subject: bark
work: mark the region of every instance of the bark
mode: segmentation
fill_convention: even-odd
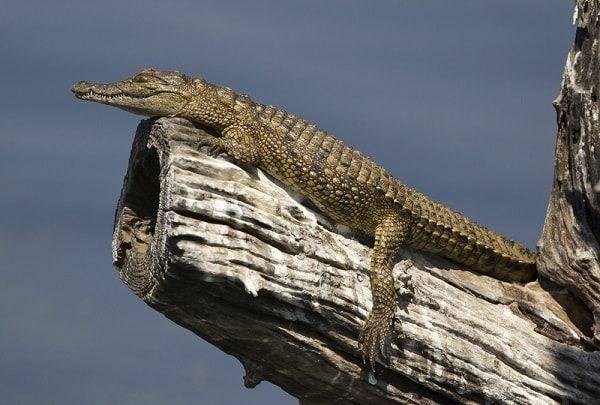
[[[183,119],[143,120],[137,130],[115,220],[113,259],[122,280],[146,303],[170,319],[242,361],[245,368],[244,384],[250,388],[267,379],[307,404],[466,403],[595,403],[600,397],[600,354],[597,350],[599,277],[597,239],[599,229],[598,198],[592,187],[600,179],[597,159],[598,1],[578,3],[577,38],[569,56],[557,105],[559,123],[555,182],[540,247],[540,279],[524,285],[503,282],[470,271],[434,256],[407,250],[400,252],[395,275],[411,274],[415,297],[399,303],[396,326],[390,341],[389,360],[380,362],[375,373],[361,363],[356,340],[371,305],[368,272],[369,241],[329,221],[307,202],[255,168],[239,166],[224,157],[211,157],[195,148],[193,142],[202,131]]]
[[[581,302],[588,310],[585,332],[595,346],[600,346],[600,264],[599,260],[600,214],[600,196],[594,188],[600,178],[600,154],[598,90],[600,83],[600,54],[598,50],[600,34],[600,3],[596,1],[577,1],[574,21],[577,27],[574,45],[568,55],[560,92],[554,103],[557,113],[558,133],[557,137],[554,182],[542,236],[538,246],[540,257],[538,261],[540,281],[557,299]]]

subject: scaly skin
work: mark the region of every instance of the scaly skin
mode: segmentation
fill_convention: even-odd
[[[397,299],[392,270],[398,248],[404,245],[438,254],[477,271],[506,281],[527,282],[535,277],[535,256],[521,245],[493,232],[402,184],[371,160],[315,126],[282,110],[256,103],[247,96],[237,94],[230,89],[214,85],[198,78],[190,78],[180,73],[145,69],[128,79],[111,84],[95,84],[80,82],[72,88],[78,98],[115,106],[137,114],[152,116],[179,116],[217,130],[222,137],[207,136],[198,140],[199,144],[210,145],[229,154],[239,161],[257,166],[309,198],[325,213],[335,220],[375,238],[370,263],[370,272],[373,306],[359,338],[359,347],[364,357],[374,366],[378,353],[383,351],[384,343],[393,322]]]

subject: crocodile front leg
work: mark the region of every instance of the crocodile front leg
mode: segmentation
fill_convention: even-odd
[[[256,140],[259,135],[257,131],[252,126],[240,125],[231,125],[223,130],[223,138],[222,146],[225,151],[237,161],[255,166],[257,166],[259,162],[259,154],[256,145]]]
[[[226,151],[225,143],[223,138],[211,135],[202,134],[197,137],[194,142],[198,150],[205,146],[209,146],[208,155],[215,157],[221,153]]]
[[[231,126],[223,129],[223,136],[219,137],[208,135],[201,135],[197,140],[198,149],[203,146],[210,146],[209,154],[213,156],[217,155],[223,151],[238,161],[246,164],[256,165],[258,161],[258,155],[252,135],[251,129],[243,126]]]
[[[395,214],[389,214],[380,222],[375,231],[375,243],[371,254],[370,267],[370,278],[373,301],[373,305],[359,338],[359,349],[362,353],[364,363],[368,359],[373,370],[379,351],[383,356],[385,341],[393,323],[395,311],[397,304],[397,298],[392,271],[398,248],[407,240],[410,222],[405,218],[399,217]]]

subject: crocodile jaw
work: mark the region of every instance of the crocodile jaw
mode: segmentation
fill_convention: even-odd
[[[124,81],[111,84],[104,84],[84,82],[79,82],[72,87],[72,91],[78,99],[114,106],[132,113],[145,116],[169,116],[177,114],[189,101],[187,98],[180,94],[168,91],[162,91],[150,92],[152,91],[137,92],[131,91],[132,84]]]

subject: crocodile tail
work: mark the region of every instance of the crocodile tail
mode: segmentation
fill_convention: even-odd
[[[527,282],[536,278],[536,255],[528,250],[522,245],[488,229],[444,206],[411,189],[403,206],[415,219],[415,230],[411,244],[416,248],[435,253],[458,263],[465,265],[473,270],[502,280],[514,282]]]

